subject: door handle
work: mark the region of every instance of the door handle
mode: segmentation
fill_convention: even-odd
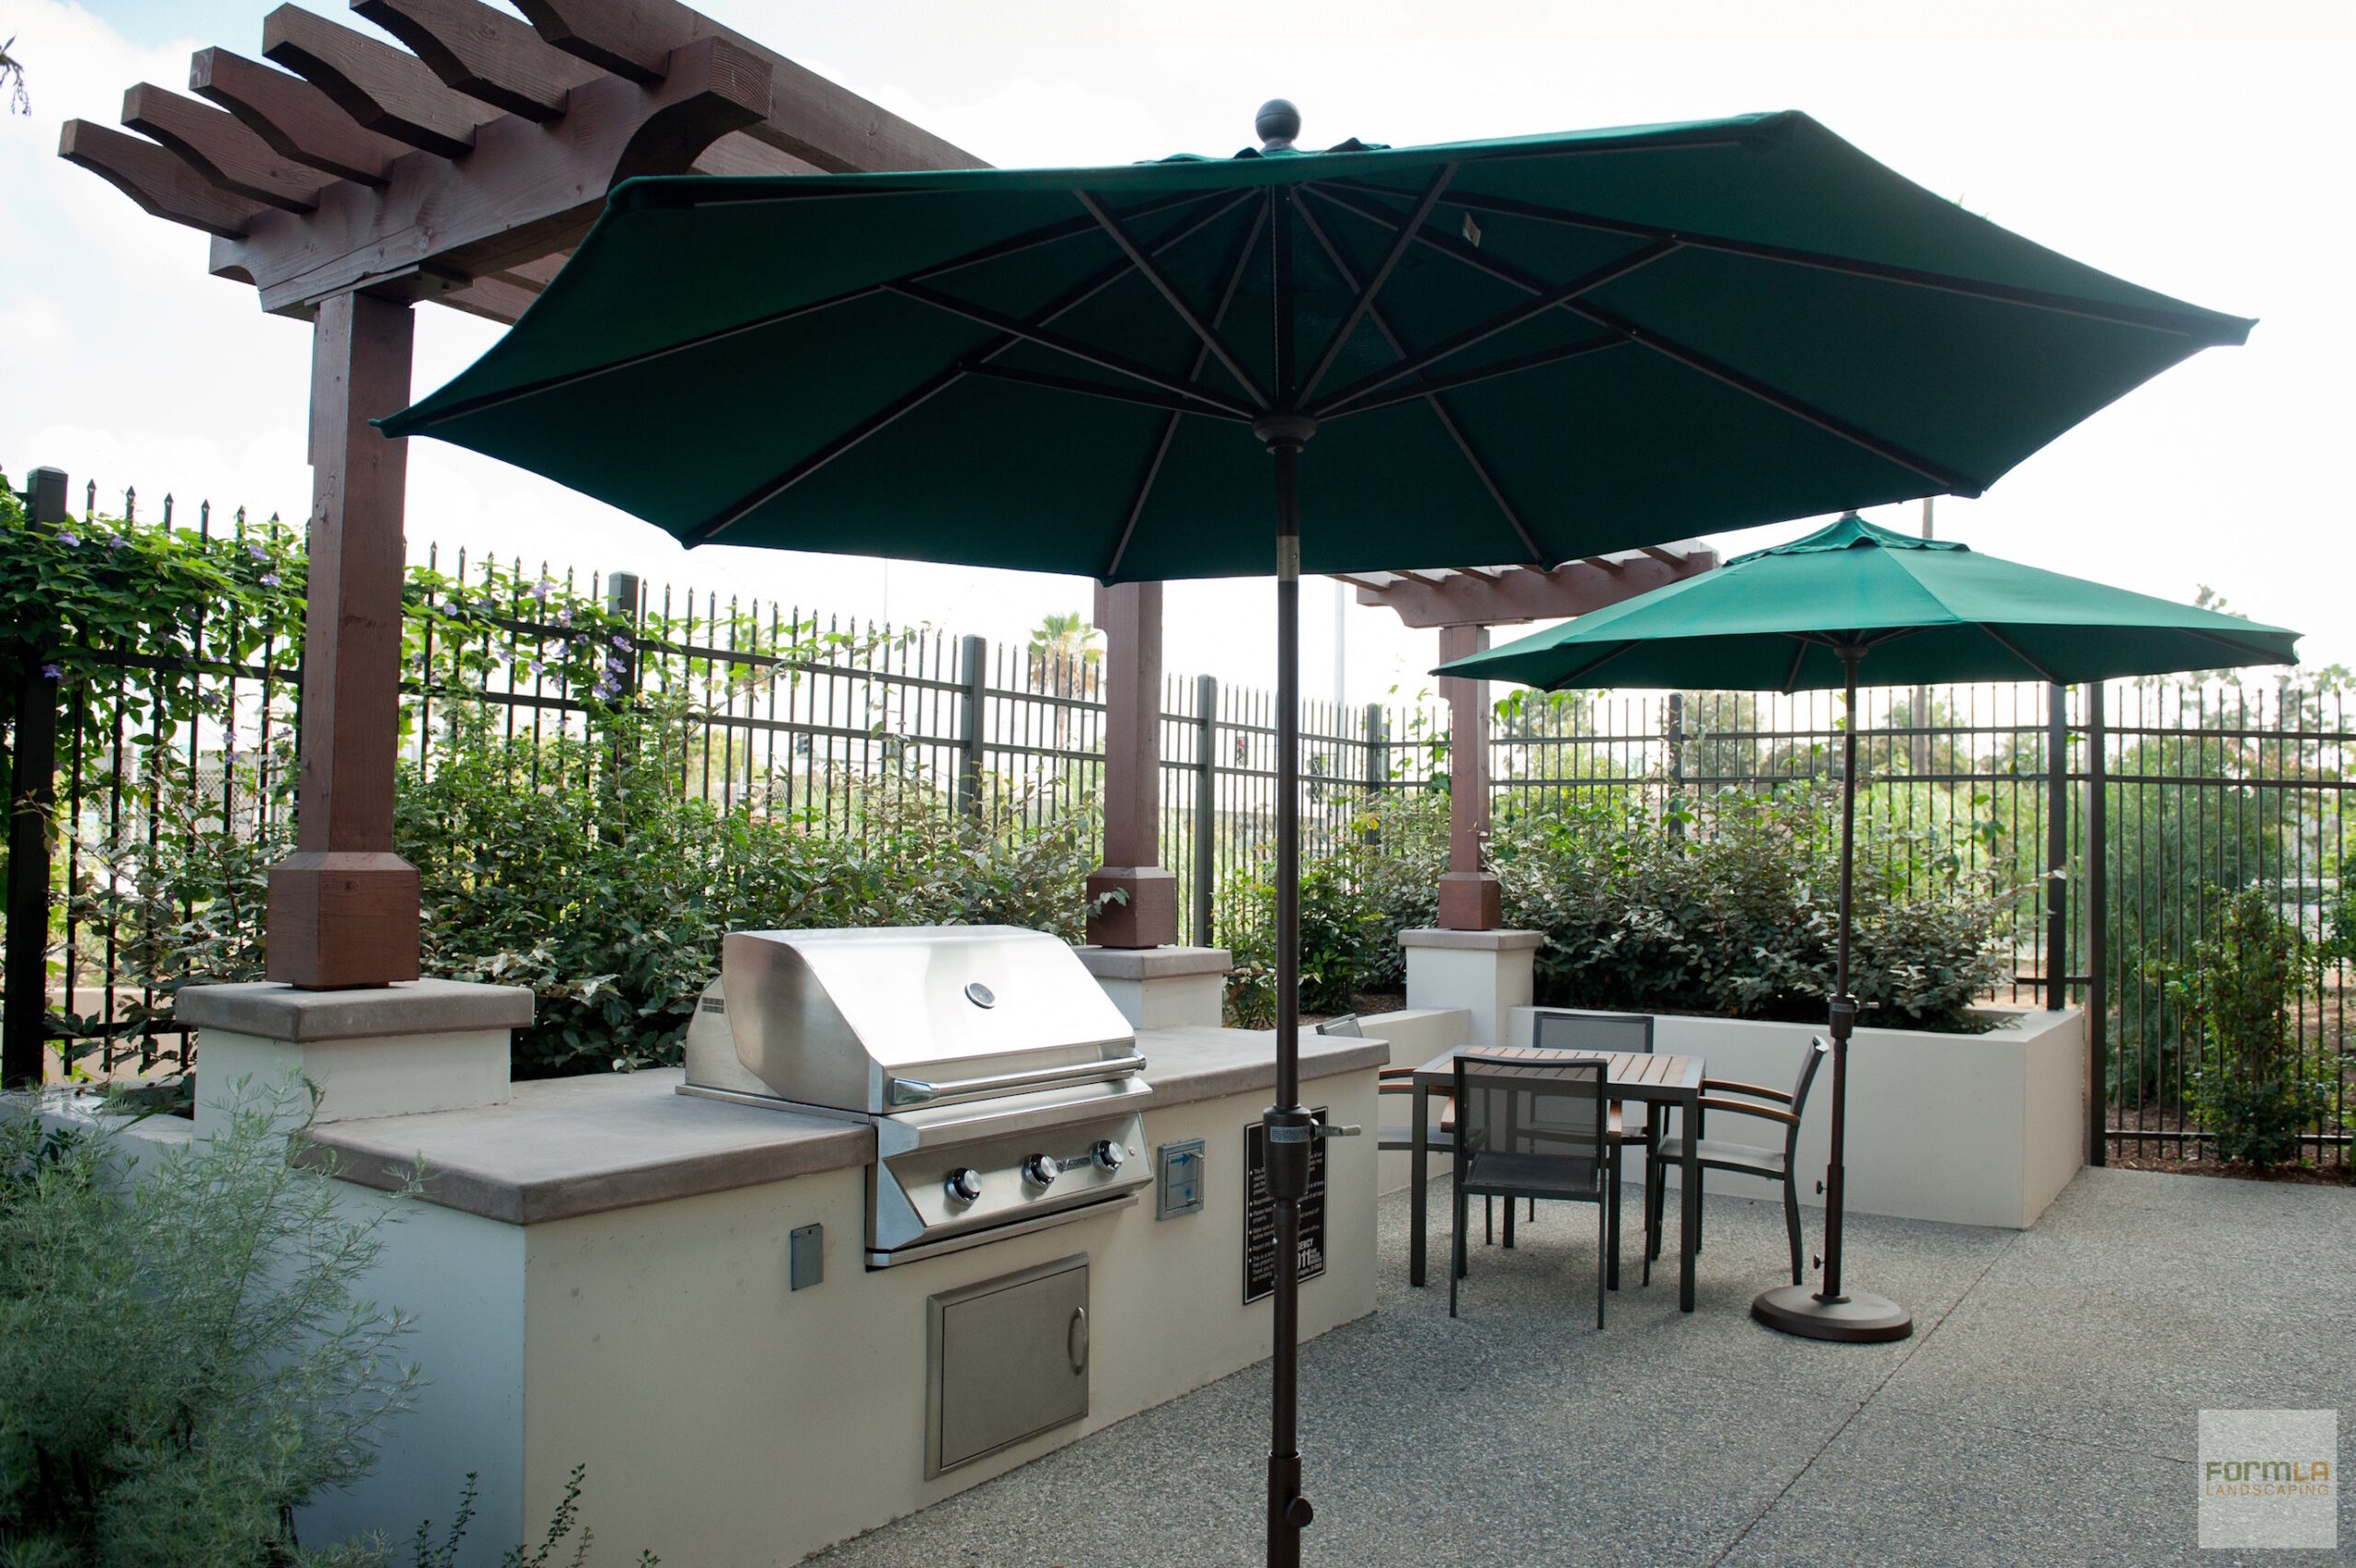
[[[1087,1371],[1090,1343],[1087,1309],[1083,1306],[1075,1308],[1068,1328],[1067,1351],[1070,1365],[1075,1374],[1083,1374]]]

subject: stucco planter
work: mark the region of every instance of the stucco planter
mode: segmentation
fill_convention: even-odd
[[[1851,1048],[1847,1133],[1847,1205],[1850,1211],[2010,1228],[2031,1226],[2081,1167],[2084,1148],[2085,1027],[2082,1010],[1989,1009],[2002,1026],[1985,1034],[1963,1035],[1872,1028],[1858,1030]],[[1789,1090],[1805,1048],[1821,1026],[1662,1014],[1655,1026],[1657,1052],[1702,1055],[1709,1076]],[[1830,1066],[1819,1078],[1803,1120],[1798,1146],[1803,1202],[1821,1203],[1814,1189],[1829,1160]],[[1767,1143],[1782,1136],[1773,1124],[1719,1115],[1707,1124],[1712,1136]],[[1780,1200],[1780,1189],[1760,1179],[1712,1171],[1708,1192]],[[1534,1009],[1521,1006],[1509,1012],[1507,1043],[1528,1044]]]

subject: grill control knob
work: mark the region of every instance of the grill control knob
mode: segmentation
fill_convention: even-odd
[[[1124,1161],[1124,1153],[1119,1144],[1113,1140],[1106,1139],[1096,1142],[1092,1151],[1092,1161],[1107,1173],[1116,1172]]]
[[[950,1202],[957,1204],[970,1204],[977,1201],[982,1194],[981,1175],[976,1170],[969,1167],[953,1170],[948,1175],[943,1185]]]
[[[1051,1186],[1063,1169],[1060,1163],[1054,1156],[1044,1153],[1034,1153],[1024,1161],[1022,1170],[1026,1180],[1043,1190]]]

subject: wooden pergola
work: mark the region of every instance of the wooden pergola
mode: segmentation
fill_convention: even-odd
[[[1695,540],[1585,559],[1548,570],[1525,565],[1345,574],[1359,604],[1390,608],[1410,628],[1438,628],[1441,663],[1469,656],[1486,648],[1490,625],[1575,617],[1713,569],[1720,563],[1715,552]],[[1484,684],[1443,676],[1439,693],[1450,709],[1450,855],[1439,889],[1438,924],[1448,929],[1495,930],[1503,923],[1498,884],[1481,866],[1481,847],[1489,831],[1488,705]]]
[[[423,302],[512,323],[557,273],[618,181],[637,175],[895,170],[976,167],[979,159],[674,0],[517,0],[529,25],[474,0],[352,0],[353,9],[408,45],[405,50],[288,5],[264,18],[260,63],[214,47],[192,56],[188,97],[143,82],[125,93],[121,130],[77,120],[64,125],[59,154],[110,181],[151,214],[213,234],[211,271],[254,288],[263,309],[315,324],[309,455],[314,466],[297,851],[271,870],[269,975],[307,989],[377,986],[418,977],[420,884],[392,843],[402,582],[405,442],[384,440],[368,423],[410,402],[414,306]]]

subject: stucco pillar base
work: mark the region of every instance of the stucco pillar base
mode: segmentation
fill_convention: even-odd
[[[1112,949],[1155,949],[1177,943],[1179,933],[1177,887],[1174,872],[1162,868],[1103,866],[1086,878],[1085,890],[1094,910],[1087,919],[1087,938],[1091,944]],[[1125,898],[1096,905],[1097,899],[1113,891],[1125,894]]]
[[[391,852],[304,851],[292,854],[269,870],[267,973],[271,980],[308,989],[382,986],[420,977],[421,882],[417,870]]]
[[[1501,897],[1498,881],[1493,874],[1483,872],[1447,872],[1439,878],[1438,920],[1441,928],[1472,931],[1495,931],[1502,927]]]
[[[1530,1006],[1533,996],[1534,955],[1544,940],[1542,932],[1528,930],[1473,930],[1428,928],[1402,931],[1399,939],[1406,958],[1408,1008],[1463,1009],[1470,1018],[1467,1043],[1490,1048],[1504,1043],[1503,1030],[1510,1009]]]
[[[1164,946],[1142,951],[1092,946],[1075,950],[1112,1001],[1136,1029],[1221,1026],[1226,976],[1233,965],[1229,950],[1215,948]]]
[[[307,991],[275,983],[190,986],[178,994],[177,1016],[198,1031],[196,1135],[206,1136],[221,1124],[237,1080],[248,1080],[248,1092],[270,1090],[294,1077],[317,1089],[317,1106],[294,1105],[318,1123],[502,1104],[508,1101],[511,1031],[532,1020],[534,997],[528,988],[430,979],[364,990]]]

